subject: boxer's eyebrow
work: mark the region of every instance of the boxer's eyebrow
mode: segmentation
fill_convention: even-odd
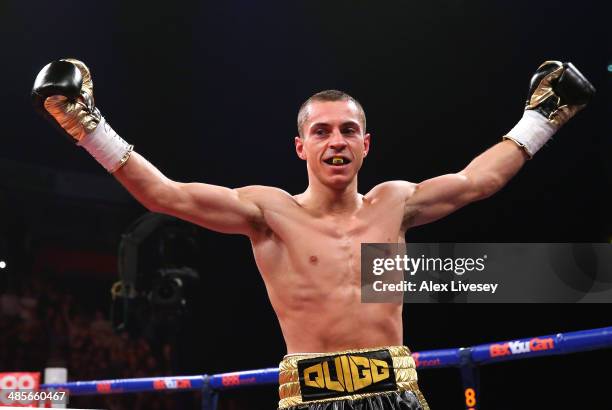
[[[329,127],[330,125],[330,124],[323,122],[316,122],[318,123],[313,123],[310,127],[310,129],[313,129],[319,127]]]
[[[348,121],[341,124],[341,127],[346,127],[348,126],[353,127],[359,129],[361,129],[360,123],[352,121]]]
[[[361,127],[359,123],[354,121],[347,121],[340,124],[340,128],[349,126],[354,127],[361,129]],[[314,129],[318,127],[331,127],[331,124],[323,122],[316,122],[318,123],[313,123],[310,127],[310,129]]]

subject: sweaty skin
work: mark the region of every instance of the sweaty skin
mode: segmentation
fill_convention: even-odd
[[[167,178],[135,151],[124,167],[113,174],[118,181],[148,209],[172,215],[219,232],[244,234],[250,238],[257,265],[264,280],[269,297],[280,323],[288,353],[323,352],[402,344],[402,303],[366,304],[360,302],[360,243],[402,243],[407,229],[436,220],[471,202],[488,197],[503,187],[528,159],[526,153],[512,141],[502,141],[477,157],[463,171],[430,179],[417,184],[404,181],[391,181],[380,184],[363,196],[357,192],[357,175],[370,146],[370,135],[365,133],[356,105],[349,100],[336,101],[315,101],[310,104],[301,136],[295,137],[296,154],[307,164],[308,187],[303,193],[293,196],[278,188],[255,186],[234,189],[199,183],[180,183]],[[334,166],[325,161],[342,156],[344,165]]]

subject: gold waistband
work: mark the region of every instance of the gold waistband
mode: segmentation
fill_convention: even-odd
[[[279,367],[279,394],[280,398],[279,405],[280,409],[298,405],[303,403],[298,371],[298,361],[306,359],[328,356],[364,353],[380,350],[387,350],[392,358],[393,368],[398,391],[413,391],[425,409],[427,406],[423,397],[418,388],[416,366],[408,348],[404,346],[391,346],[378,348],[350,350],[338,352],[326,353],[298,354],[293,354],[285,356]],[[338,398],[309,401],[307,403],[316,402],[330,401],[341,399],[357,399],[381,393],[365,393],[363,394],[351,394]]]

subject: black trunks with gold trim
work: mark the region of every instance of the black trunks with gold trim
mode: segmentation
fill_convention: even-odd
[[[288,354],[280,364],[279,381],[279,409],[288,410],[297,410],[314,409],[318,410],[381,409],[430,410],[418,387],[415,363],[406,346],[392,346],[379,348],[352,350],[330,353]]]

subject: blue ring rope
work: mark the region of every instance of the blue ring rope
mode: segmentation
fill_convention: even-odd
[[[479,345],[467,348],[457,348],[426,351],[412,353],[418,368],[461,367],[460,351],[469,350],[473,364],[482,364],[544,356],[557,355],[612,347],[612,326],[603,328],[594,329],[527,338],[523,338]],[[65,391],[72,395],[94,395],[162,391],[186,391],[201,390],[207,386],[216,391],[228,390],[245,386],[268,385],[278,384],[278,368],[261,369],[211,375],[179,376],[68,382],[59,384],[43,384],[40,389],[51,389]]]

